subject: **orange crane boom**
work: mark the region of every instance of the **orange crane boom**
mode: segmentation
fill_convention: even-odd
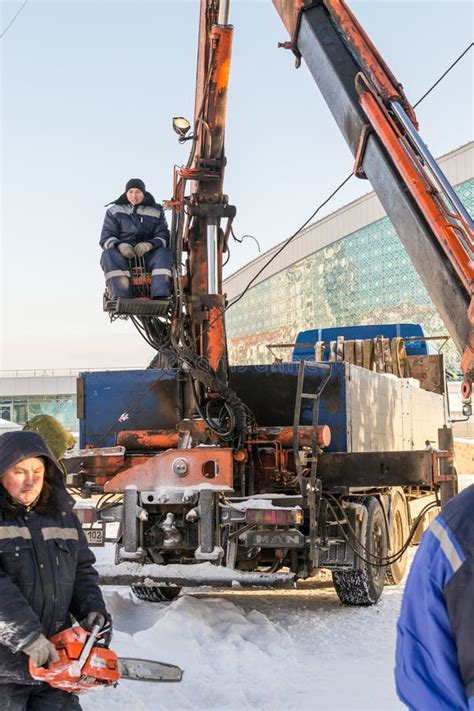
[[[416,115],[398,82],[344,0],[272,0],[292,38],[282,45],[296,53],[297,65],[304,59],[335,118],[355,158],[354,174],[370,180],[435,305],[438,309],[456,345],[462,353],[461,367],[464,374],[463,396],[467,401],[471,396],[474,361],[474,224],[461,201],[419,135]]]

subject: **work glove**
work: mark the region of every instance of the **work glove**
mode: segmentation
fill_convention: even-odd
[[[145,255],[145,254],[153,249],[153,244],[149,242],[140,242],[135,246],[134,250],[137,257],[141,257]]]
[[[118,245],[118,249],[122,255],[123,256],[127,259],[131,259],[135,256],[133,248],[130,244],[126,243],[119,243]]]
[[[80,622],[80,626],[90,633],[95,625],[100,625],[100,631],[99,635],[106,647],[109,646],[112,636],[112,619],[109,613],[105,614],[99,611],[92,611]]]
[[[41,634],[33,640],[30,644],[25,647],[21,650],[29,656],[33,665],[37,667],[45,665],[46,663],[58,661],[59,657],[55,646],[42,634]]]

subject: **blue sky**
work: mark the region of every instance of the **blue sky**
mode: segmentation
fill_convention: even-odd
[[[110,323],[102,310],[103,283],[98,242],[105,204],[120,194],[128,177],[142,177],[158,201],[171,197],[173,165],[186,162],[188,146],[179,146],[171,127],[172,115],[193,116],[198,0],[110,1],[62,0],[58,2],[30,0],[1,41],[1,173],[2,215],[0,313],[0,369],[145,366],[152,353],[129,322]],[[291,53],[275,47],[288,36],[270,0],[233,0],[229,17],[235,28],[226,142],[228,162],[225,189],[238,210],[235,234],[253,233],[265,250],[290,235],[351,170],[353,159],[305,65],[296,72]],[[351,6],[414,103],[472,40],[473,11],[471,2],[352,0]],[[436,156],[472,140],[473,117],[472,88],[474,51],[470,53],[417,109],[421,134]],[[369,183],[353,179],[325,209],[324,215],[371,189]],[[249,240],[234,246],[227,274],[234,271],[258,254],[254,243]],[[0,27],[5,27],[22,2],[2,0]]]

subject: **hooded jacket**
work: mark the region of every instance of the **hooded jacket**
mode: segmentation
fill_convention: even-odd
[[[133,246],[140,242],[151,242],[155,248],[168,247],[170,238],[169,228],[161,205],[156,203],[154,197],[149,192],[145,192],[145,197],[142,203],[137,206],[131,205],[128,201],[125,192],[108,207],[104,220],[100,240],[100,244],[103,249],[109,249],[115,247],[120,243],[127,243]]]
[[[93,566],[95,558],[90,550],[78,519],[72,510],[74,502],[64,487],[63,475],[56,460],[42,438],[34,432],[17,431],[0,435],[0,477],[11,467],[23,459],[42,456],[45,466],[45,480],[38,502],[29,510],[12,499],[0,483],[0,681],[37,684],[28,673],[28,656],[21,651],[41,633],[48,637],[71,626],[73,618],[79,622],[91,611],[99,611],[106,615],[105,605],[98,583],[98,575]]]
[[[395,674],[398,694],[403,703],[412,711],[474,711],[474,484],[449,501],[425,533],[412,565],[406,586],[397,628],[397,646]]]

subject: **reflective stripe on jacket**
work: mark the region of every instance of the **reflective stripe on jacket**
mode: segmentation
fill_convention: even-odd
[[[147,191],[144,202],[137,206],[130,205],[123,195],[108,208],[105,216],[100,239],[100,244],[103,249],[111,249],[119,243],[124,242],[134,245],[144,241],[152,243],[155,248],[168,247],[170,238],[169,230],[162,206],[156,203],[152,195]]]
[[[0,474],[21,459],[40,456],[45,458],[46,464],[45,484],[38,504],[31,510],[13,502],[0,483],[0,690],[2,678],[23,683],[34,683],[28,672],[28,658],[21,650],[42,633],[48,637],[71,626],[72,618],[80,622],[91,611],[105,612],[105,606],[98,583],[98,575],[94,568],[95,558],[88,546],[79,521],[72,509],[74,502],[64,488],[62,476],[56,461],[39,436],[33,432],[12,432],[0,436]],[[16,442],[21,440],[21,449],[16,448]]]

